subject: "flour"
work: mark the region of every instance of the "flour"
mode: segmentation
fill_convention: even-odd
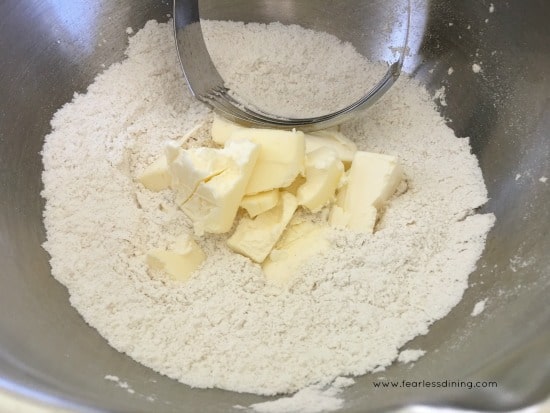
[[[307,387],[297,392],[291,397],[285,397],[272,401],[254,404],[250,406],[255,412],[262,413],[306,413],[329,412],[338,410],[343,406],[344,400],[339,396],[344,388],[353,385],[355,380],[347,378],[339,377],[329,386],[316,385]]]
[[[419,349],[407,349],[400,352],[397,361],[406,364],[416,361],[426,353],[426,351]]]
[[[255,106],[268,113],[292,117],[303,117],[324,115],[343,108],[361,98],[382,79],[388,69],[386,65],[369,63],[362,56],[358,54],[350,43],[343,43],[335,37],[326,33],[315,32],[295,25],[284,26],[279,23],[272,23],[267,29],[265,24],[251,23],[244,29],[244,23],[224,22],[211,23],[207,21],[202,24],[206,42],[214,62],[226,84],[241,100],[251,106]],[[213,40],[232,38],[232,45],[225,41]],[[266,30],[274,34],[273,36],[266,35]],[[239,35],[235,36],[235,30],[239,30]]]
[[[55,114],[43,148],[46,248],[51,256],[52,275],[68,288],[72,305],[113,347],[158,372],[195,387],[212,387],[269,395],[297,391],[313,384],[324,386],[340,375],[358,375],[390,365],[397,358],[400,348],[417,335],[426,334],[430,324],[446,315],[461,299],[495,217],[474,212],[488,200],[478,162],[470,152],[469,139],[455,137],[437,111],[427,91],[414,80],[403,76],[383,99],[360,118],[341,126],[344,134],[357,142],[359,149],[397,155],[405,171],[408,190],[391,200],[374,234],[358,234],[340,230],[330,231],[331,249],[303,263],[287,290],[266,286],[260,267],[225,247],[226,234],[196,239],[208,257],[200,270],[186,284],[149,275],[144,256],[152,248],[166,248],[182,233],[191,231],[190,221],[175,207],[171,192],[152,193],[137,183],[136,176],[163,151],[166,142],[181,139],[188,130],[210,119],[210,110],[190,96],[183,81],[173,47],[171,25],[151,22],[129,39],[128,59],[103,71],[84,95],[78,95]],[[249,66],[251,88],[273,84],[283,70],[290,84],[306,83],[309,73],[281,69],[277,55],[311,42],[311,52],[290,63],[304,66],[328,38],[324,35],[291,36],[283,25],[264,26],[209,22],[209,40],[219,53],[215,60],[225,63],[224,50],[234,49],[241,39],[256,35],[258,44],[271,44],[261,66]],[[238,82],[242,75],[227,73],[228,79]],[[280,109],[295,110],[290,102]],[[187,145],[203,144],[200,137]]]
[[[135,394],[135,390],[131,388],[129,384],[126,382],[121,380],[118,376],[112,375],[105,375],[104,378],[106,380],[111,381],[115,383],[121,388],[127,390],[127,392],[131,394]]]
[[[480,301],[476,303],[471,313],[471,316],[475,317],[482,313],[484,311],[487,300],[488,299],[483,299],[485,300],[480,300]]]
[[[445,86],[441,86],[440,88],[435,91],[434,96],[434,100],[438,100],[442,107],[443,106],[447,106],[446,97],[446,90]]]
[[[128,382],[122,380],[117,376],[108,374],[104,376],[105,380],[115,383],[118,387],[124,390],[128,393],[140,398],[141,398],[150,403],[154,403],[157,399],[157,395],[146,394],[142,394],[137,392],[132,388]]]

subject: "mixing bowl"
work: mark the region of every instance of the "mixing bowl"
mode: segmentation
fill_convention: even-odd
[[[428,334],[412,341],[411,347],[424,349],[429,353],[413,365],[395,364],[381,374],[364,376],[343,393],[345,412],[376,411],[420,404],[442,405],[507,411],[540,402],[550,393],[550,325],[549,290],[550,246],[549,225],[550,181],[548,136],[550,129],[550,2],[539,0],[496,2],[473,0],[414,1],[409,53],[404,67],[433,92],[445,85],[447,96],[440,109],[458,136],[469,136],[482,169],[491,199],[481,212],[494,212],[498,218],[462,301],[448,316],[434,324]],[[0,5],[0,395],[3,400],[17,400],[27,413],[40,406],[60,411],[106,412],[226,412],[237,404],[245,406],[268,398],[224,391],[192,389],[158,374],[115,351],[70,307],[67,290],[50,276],[48,256],[41,247],[45,234],[42,220],[40,150],[53,113],[77,91],[82,93],[104,67],[122,59],[127,40],[126,26],[138,30],[148,19],[168,20],[172,5],[162,1],[123,0],[5,0]],[[326,31],[354,44],[362,53],[362,39],[373,26],[376,16],[361,14],[361,0],[201,1],[202,16],[209,18],[296,23]],[[499,387],[467,389],[395,388],[384,390],[374,388],[372,381],[381,375],[391,379],[432,380],[452,378],[495,381]],[[475,303],[487,297],[486,308],[478,317],[469,316]],[[131,388],[131,392],[123,384],[104,379],[106,375],[117,376]],[[474,62],[482,68],[478,73],[471,69]],[[323,13],[331,13],[331,19],[318,18]]]

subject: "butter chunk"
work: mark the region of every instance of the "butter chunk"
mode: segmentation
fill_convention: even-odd
[[[176,203],[181,207],[194,193],[201,182],[208,180],[229,168],[232,162],[229,152],[218,149],[202,147],[184,150],[170,145],[166,149],[166,155],[169,163],[170,173],[172,177],[172,187],[176,193]]]
[[[284,191],[288,192],[296,196],[299,188],[306,182],[305,176],[299,175],[293,182],[292,184],[284,188],[283,187]]]
[[[169,168],[168,156],[176,157],[180,150],[182,144],[194,135],[206,132],[206,123],[201,123],[192,128],[176,141],[172,141],[167,144],[167,150],[165,151],[165,155],[160,157],[147,167],[138,178],[139,183],[140,182],[148,189],[155,192],[161,191],[170,187],[171,183],[171,174]]]
[[[182,236],[177,239],[175,244],[173,250],[153,249],[147,255],[147,263],[151,269],[161,270],[167,273],[172,279],[180,281],[185,281],[189,279],[194,271],[202,264],[206,257],[201,248],[188,236]]]
[[[352,162],[354,155],[357,151],[356,144],[352,141],[344,136],[342,133],[335,129],[334,128],[309,133],[305,135],[306,153],[310,153],[322,147],[326,147],[331,148],[336,151],[339,157],[343,162],[350,163]]]
[[[221,145],[223,145],[228,141],[232,134],[234,132],[245,128],[220,116],[215,113],[213,120],[211,128],[211,134],[213,141]]]
[[[371,205],[364,205],[360,210],[358,209],[347,210],[337,205],[334,205],[329,214],[329,222],[332,226],[352,229],[359,232],[373,233],[377,218],[377,209]]]
[[[276,285],[283,286],[288,283],[304,261],[330,247],[326,235],[327,228],[307,221],[292,225],[291,223],[262,266],[267,281]]]
[[[139,182],[140,182],[148,189],[155,192],[161,191],[170,187],[171,181],[171,177],[168,164],[166,157],[162,156],[148,166],[138,178]]]
[[[329,218],[330,224],[334,226],[343,226],[361,232],[372,232],[376,223],[377,211],[383,207],[385,202],[392,196],[403,177],[402,169],[395,156],[358,151],[355,155],[350,169],[347,176],[347,184],[337,195],[336,202],[331,211]]]
[[[241,207],[245,209],[252,218],[262,213],[267,211],[276,206],[279,201],[279,192],[278,188],[270,191],[264,192],[258,194],[245,196],[241,202]]]
[[[271,251],[281,236],[285,228],[290,221],[297,207],[297,202],[295,197],[291,194],[283,192],[279,204],[270,210],[259,215],[253,219],[245,217],[239,223],[234,233],[227,241],[228,246],[233,250],[248,257],[254,261],[260,263],[264,261]]]
[[[231,135],[230,141],[247,140],[254,142],[260,146],[260,151],[255,169],[246,189],[246,195],[254,194],[267,191],[278,188],[283,188],[292,184],[296,177],[304,172],[305,144],[305,140],[303,132],[297,131],[288,131],[248,128],[235,131]]]
[[[312,212],[316,212],[334,198],[335,192],[344,171],[344,167],[335,150],[328,147],[320,147],[306,155],[305,172],[306,182],[298,188],[297,193],[298,204],[302,205]]]
[[[207,179],[202,180],[187,200],[180,207],[193,222],[195,233],[200,236],[206,233],[227,233],[231,228],[238,209],[251,176],[259,153],[259,146],[249,141],[230,142],[224,149],[213,149],[213,156],[221,156],[225,161],[216,162],[212,161],[210,165],[212,166],[211,172],[218,171],[220,165],[225,165],[225,169],[215,173],[210,173]],[[195,182],[195,176],[189,175],[182,175],[178,177],[179,182],[183,182],[191,176],[192,181]]]
[[[357,196],[357,193],[360,187],[364,192],[359,198],[365,202],[372,205],[378,209],[382,208],[387,200],[393,195],[403,178],[403,173],[402,168],[396,156],[361,151],[355,155],[349,177],[350,181],[354,182],[351,187],[348,182],[348,190],[354,186],[358,187],[352,196]]]

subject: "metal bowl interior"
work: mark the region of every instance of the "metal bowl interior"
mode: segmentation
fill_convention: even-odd
[[[427,335],[416,339],[413,344],[429,352],[413,366],[393,365],[383,375],[389,379],[436,379],[450,377],[497,380],[499,389],[479,390],[405,389],[373,390],[373,375],[363,376],[344,393],[346,412],[365,412],[418,403],[439,404],[506,411],[538,402],[550,394],[550,328],[549,285],[550,251],[549,222],[550,185],[539,178],[549,176],[550,74],[550,3],[539,0],[499,2],[492,14],[487,1],[418,0],[413,2],[410,53],[404,67],[433,92],[445,82],[448,104],[440,109],[458,136],[469,136],[482,168],[491,200],[482,210],[496,213],[497,223],[489,236],[486,248],[461,303],[445,318],[435,323]],[[127,40],[125,27],[141,28],[148,19],[169,20],[170,2],[135,1],[6,1],[0,5],[0,298],[0,392],[28,404],[75,411],[106,412],[225,412],[237,404],[245,406],[268,398],[216,390],[195,390],[162,376],[112,349],[70,306],[66,289],[51,277],[47,254],[40,248],[45,236],[42,218],[40,150],[53,113],[77,92],[83,92],[104,66],[122,59]],[[360,0],[343,2],[272,0],[235,0],[230,3],[212,0],[201,2],[201,12],[208,18],[295,23],[326,31],[352,43],[361,51],[361,38],[370,26],[369,16],[360,14]],[[104,379],[106,373],[118,376],[136,391],[132,394]],[[488,297],[488,307],[479,317],[469,317],[474,303]],[[484,63],[481,74],[472,72],[473,61]],[[319,14],[331,12],[331,19],[318,19]],[[453,76],[446,76],[450,65],[455,69]]]

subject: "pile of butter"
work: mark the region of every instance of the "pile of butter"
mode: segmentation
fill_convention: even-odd
[[[215,115],[209,133],[217,147],[197,147],[185,149],[178,143],[167,144],[164,156],[155,161],[137,178],[148,190],[159,191],[171,188],[175,194],[175,202],[193,223],[195,236],[228,233],[233,227],[236,216],[242,216],[233,233],[227,240],[227,247],[261,265],[267,280],[279,284],[284,284],[304,259],[329,247],[325,234],[327,226],[292,218],[299,207],[312,214],[329,207],[328,222],[330,226],[347,228],[354,231],[372,233],[381,210],[403,179],[402,169],[395,156],[358,151],[356,145],[335,128],[305,134],[299,131],[246,128]],[[187,280],[207,257],[190,235],[181,235],[171,250],[155,249],[146,254],[150,268],[163,271],[175,280]],[[247,213],[238,214],[240,207]]]

